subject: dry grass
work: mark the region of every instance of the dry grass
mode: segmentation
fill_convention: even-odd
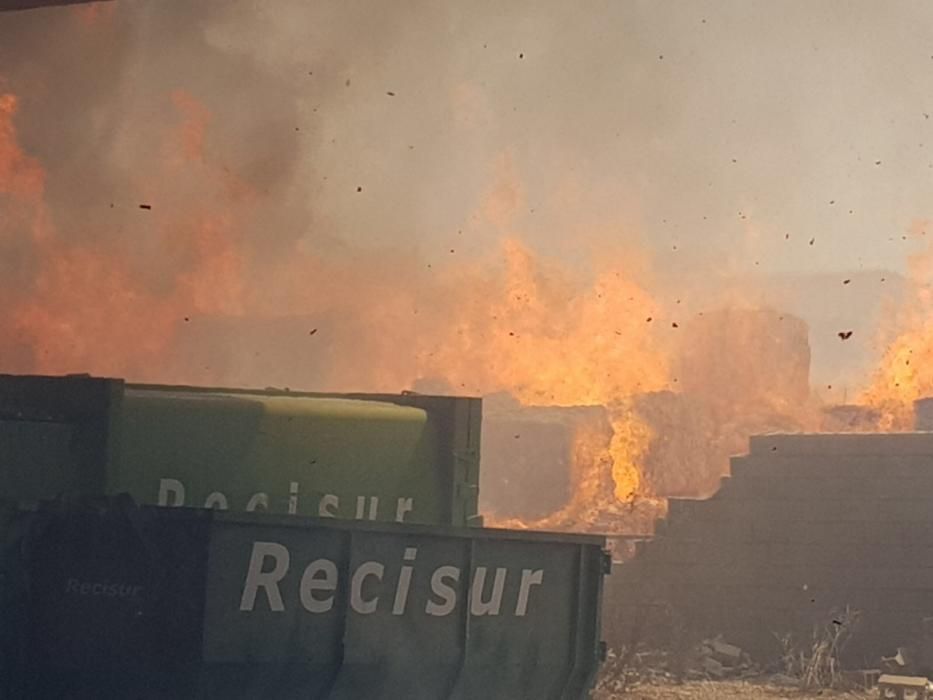
[[[802,643],[796,643],[790,635],[778,638],[783,648],[782,661],[785,673],[801,680],[801,687],[805,689],[830,688],[838,687],[843,678],[839,661],[840,654],[857,629],[861,614],[847,605],[844,608],[830,615],[826,624],[814,628],[810,639]]]
[[[833,698],[840,700],[866,700],[877,697],[877,690],[854,690],[852,683],[858,680],[840,670],[839,656],[858,626],[860,614],[847,606],[828,615],[825,624],[814,626],[810,634],[799,640],[787,635],[778,638],[783,650],[781,657],[766,667],[755,665],[743,653],[742,662],[710,668],[703,664],[705,648],[707,656],[712,648],[708,644],[690,645],[691,636],[676,625],[676,617],[671,618],[675,641],[670,650],[648,650],[640,643],[642,630],[636,625],[629,645],[609,654],[593,696],[594,700],[709,700],[740,698],[751,700],[800,700]]]
[[[837,691],[824,689],[804,691],[794,687],[781,686],[767,681],[735,680],[737,681],[703,681],[687,682],[682,684],[664,683],[645,685],[637,685],[621,692],[598,691],[593,695],[594,700],[718,700],[722,699],[765,700],[823,700],[830,698],[837,700],[868,700],[877,698],[877,691]]]

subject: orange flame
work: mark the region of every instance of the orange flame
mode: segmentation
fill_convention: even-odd
[[[106,248],[65,238],[48,224],[43,199],[45,173],[37,161],[25,155],[17,142],[12,119],[18,103],[13,95],[0,97],[0,194],[12,195],[4,204],[7,223],[19,210],[21,223],[28,217],[40,265],[30,296],[11,311],[13,330],[35,350],[34,365],[28,369],[47,373],[84,372],[150,377],[173,342],[179,324],[195,313],[239,313],[243,311],[244,262],[233,236],[233,224],[228,217],[188,208],[191,223],[168,220],[160,234],[161,248],[174,260],[186,260],[167,291],[156,292],[141,281],[146,260],[133,255],[128,245]],[[167,158],[162,178],[171,182],[171,171],[193,161],[203,165],[203,134],[208,113],[187,95],[175,94],[175,103],[183,117],[178,128],[179,137],[167,140],[169,150],[177,149],[180,158]],[[159,221],[159,212],[151,214]]]
[[[140,187],[156,205],[141,215],[140,224],[157,254],[172,262],[170,280],[146,275],[148,259],[121,242],[104,245],[54,231],[43,214],[43,169],[18,146],[12,120],[17,101],[11,95],[0,99],[0,191],[26,208],[41,263],[30,294],[12,309],[12,327],[36,353],[29,370],[50,373],[87,371],[153,381],[191,381],[185,377],[165,376],[165,356],[173,353],[187,323],[197,314],[231,317],[270,317],[333,312],[354,322],[361,332],[331,357],[330,387],[397,391],[419,378],[443,380],[456,392],[486,395],[505,391],[527,406],[606,406],[613,434],[607,444],[605,430],[580,426],[575,436],[572,499],[560,512],[534,525],[549,527],[592,522],[606,513],[620,513],[642,499],[658,512],[643,466],[656,430],[635,408],[633,396],[672,389],[670,354],[657,329],[665,311],[643,284],[644,260],[629,251],[613,254],[603,251],[593,274],[586,278],[535,253],[514,230],[514,212],[523,209],[523,192],[506,157],[499,165],[500,177],[474,216],[500,230],[501,247],[487,257],[438,265],[429,273],[400,258],[396,270],[382,257],[323,258],[300,241],[268,262],[257,255],[243,231],[264,198],[211,151],[211,112],[191,94],[176,92],[169,96],[178,118],[161,141],[161,161],[153,165]],[[209,370],[197,373],[198,381],[227,381]],[[188,193],[178,182],[195,182],[198,190]],[[296,363],[295,378],[300,382],[304,367]]]
[[[18,101],[16,95],[0,93],[0,194],[7,194],[19,199],[34,203],[40,199],[44,190],[45,174],[38,162],[24,154],[17,141],[13,120],[18,110]]]
[[[95,2],[87,4],[80,5],[70,8],[72,12],[82,26],[87,29],[92,28],[110,19],[114,16],[117,2]]]
[[[662,389],[668,386],[668,370],[664,354],[652,332],[650,318],[658,315],[657,306],[644,289],[623,273],[621,265],[608,265],[591,286],[577,286],[557,270],[547,269],[524,244],[510,238],[504,242],[505,271],[500,279],[490,279],[489,274],[456,282],[459,293],[455,323],[432,342],[433,353],[427,354],[419,369],[422,375],[443,377],[454,386],[465,386],[481,395],[507,391],[525,405],[554,406],[599,405],[614,407],[610,416],[614,433],[609,455],[592,455],[605,436],[578,433],[578,473],[574,475],[576,500],[593,504],[602,490],[625,502],[645,492],[638,465],[651,439],[650,429],[623,402],[634,393]],[[608,487],[604,486],[605,474],[610,476]]]
[[[887,344],[881,360],[871,382],[860,397],[859,402],[879,410],[881,414],[880,425],[881,430],[910,430],[913,426],[913,401],[933,395],[933,324],[929,323],[933,315],[933,242],[929,242],[925,250],[911,256],[908,262],[908,299],[898,314],[894,316],[895,328],[882,330],[895,335]],[[917,221],[911,226],[910,235],[914,238],[924,237],[930,221]]]

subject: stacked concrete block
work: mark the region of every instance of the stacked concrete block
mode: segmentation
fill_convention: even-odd
[[[847,609],[858,612],[860,621],[844,654],[852,665],[876,665],[879,657],[918,637],[923,617],[933,616],[933,433],[900,434],[807,434],[752,437],[749,454],[732,459],[731,472],[715,495],[707,500],[672,499],[666,519],[659,522],[655,539],[642,545],[633,560],[619,567],[607,582],[606,629],[614,644],[653,636],[657,642],[675,642],[678,635],[704,638],[718,633],[762,659],[775,658],[781,650],[780,639],[790,634],[802,643],[816,626],[838,624]]]

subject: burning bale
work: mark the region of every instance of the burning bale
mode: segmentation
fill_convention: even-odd
[[[636,413],[652,428],[652,438],[642,466],[643,479],[653,494],[663,497],[688,496],[712,493],[718,485],[729,456],[723,449],[717,450],[715,440],[717,426],[704,407],[703,402],[693,396],[666,391],[639,395],[634,401]]]
[[[581,462],[595,458],[608,451],[613,433],[606,409],[600,406],[579,406],[561,407],[523,406],[508,397],[499,395],[486,399],[482,442],[481,509],[497,518],[542,519],[558,511],[571,501],[582,467]],[[610,494],[613,488],[605,470],[597,489]]]
[[[866,406],[847,404],[830,406],[823,409],[820,427],[822,432],[870,432],[878,429],[881,418],[880,411]]]
[[[488,523],[500,526],[640,535],[650,534],[655,518],[663,516],[665,508],[662,500],[619,488],[631,475],[627,468],[639,469],[634,476],[640,480],[641,446],[649,444],[650,436],[637,431],[644,424],[634,410],[622,404],[614,406],[525,406],[502,394],[486,398],[482,446],[481,509],[489,516]],[[628,459],[631,454],[639,457],[637,463]]]
[[[779,411],[808,402],[810,392],[809,382],[810,354],[807,325],[801,319],[769,309],[745,309],[729,308],[706,313],[692,321],[685,329],[688,339],[679,353],[677,375],[683,392],[702,398],[713,410],[730,414],[750,404],[763,404]]]

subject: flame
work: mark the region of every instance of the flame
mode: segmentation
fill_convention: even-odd
[[[0,195],[10,195],[3,204],[6,226],[19,212],[19,223],[32,231],[35,257],[41,262],[29,295],[9,311],[9,330],[35,350],[31,370],[47,373],[82,372],[150,377],[174,341],[178,326],[195,313],[242,313],[245,293],[243,252],[236,244],[232,218],[188,207],[190,221],[168,220],[157,233],[159,248],[173,260],[184,260],[168,292],[151,289],[143,281],[148,260],[136,254],[129,245],[104,247],[62,234],[50,224],[43,198],[45,173],[38,161],[25,155],[18,143],[12,119],[18,106],[15,96],[0,95]],[[167,156],[159,180],[148,187],[156,192],[175,172],[193,162],[206,168],[203,145],[208,113],[192,97],[177,92],[172,98],[182,118],[166,140]]]
[[[527,246],[512,238],[503,242],[504,274],[499,278],[480,273],[459,277],[452,296],[459,310],[448,332],[433,340],[433,357],[422,362],[422,374],[436,374],[481,394],[508,391],[528,405],[605,405],[639,390],[651,390],[667,386],[667,368],[646,319],[657,313],[655,303],[645,291],[616,268],[605,271],[590,288],[576,287],[557,270],[547,268]]]
[[[525,404],[560,406],[602,404],[616,406],[611,415],[614,436],[608,454],[600,445],[601,437],[581,431],[577,438],[576,495],[566,512],[604,500],[630,500],[645,490],[637,467],[650,439],[650,430],[623,402],[634,393],[667,387],[668,369],[650,326],[661,310],[633,273],[645,262],[632,255],[619,255],[588,282],[541,258],[512,231],[514,212],[523,207],[524,195],[509,157],[500,158],[498,180],[479,207],[480,216],[502,232],[501,250],[484,259],[451,263],[426,289],[391,278],[368,280],[369,266],[331,264],[299,245],[273,270],[257,268],[240,229],[259,195],[209,150],[212,113],[191,94],[178,90],[167,97],[178,117],[162,138],[161,161],[141,186],[145,201],[170,202],[181,213],[146,204],[141,225],[152,227],[156,249],[175,265],[168,286],[145,283],[146,258],[136,255],[131,245],[102,247],[39,225],[42,218],[45,172],[18,146],[12,120],[18,102],[7,94],[0,103],[0,190],[32,205],[36,252],[42,262],[29,296],[13,309],[13,328],[37,352],[30,370],[52,373],[78,371],[152,378],[183,327],[196,313],[230,316],[298,314],[347,305],[345,299],[363,296],[368,306],[346,308],[385,339],[385,348],[368,348],[368,364],[355,357],[345,365],[358,375],[362,365],[371,368],[366,384],[373,389],[398,390],[419,376],[444,378],[451,386],[482,394],[507,391]],[[175,181],[194,174],[207,191],[182,200],[168,196]],[[217,203],[236,203],[233,213],[218,213]],[[316,281],[325,277],[337,283],[324,293]]]
[[[572,498],[564,508],[538,522],[526,524],[537,529],[564,529],[569,527],[592,526],[602,520],[600,530],[611,531],[651,532],[654,519],[663,515],[665,500],[652,497],[650,487],[642,478],[642,464],[655,434],[649,424],[639,415],[630,401],[625,399],[609,407],[609,416],[612,433],[608,448],[605,444],[605,436],[592,425],[582,426],[576,431],[572,481]]]
[[[39,200],[44,192],[45,174],[39,162],[26,155],[18,144],[13,120],[18,110],[18,100],[15,95],[0,93],[0,195],[9,195],[16,199],[33,204]]]
[[[211,121],[211,114],[207,108],[190,94],[182,90],[176,90],[171,97],[174,105],[183,118],[178,131],[178,145],[180,145],[180,153],[186,160],[203,164],[205,160],[205,147],[206,133]]]
[[[104,22],[111,20],[114,16],[116,3],[96,2],[80,5],[70,8],[74,16],[83,27],[87,29],[92,28]]]
[[[894,337],[886,345],[881,360],[869,384],[859,398],[859,403],[875,408],[880,412],[879,429],[884,430],[910,430],[913,426],[913,401],[933,395],[933,324],[929,323],[933,315],[933,240],[923,250],[910,256],[908,263],[907,301],[894,317],[896,326],[892,329],[881,329]],[[910,228],[910,237],[917,239],[925,235],[930,221],[915,221]]]
[[[547,406],[611,405],[612,441],[607,455],[600,452],[605,435],[577,431],[573,499],[560,517],[568,518],[583,506],[597,504],[601,492],[625,502],[647,493],[638,468],[651,440],[651,430],[624,401],[633,394],[668,387],[668,370],[664,353],[653,334],[650,319],[660,313],[657,305],[647,292],[628,275],[620,262],[609,264],[590,286],[579,286],[555,269],[548,269],[526,245],[512,238],[503,242],[504,272],[499,280],[485,275],[468,281],[458,280],[459,302],[454,306],[461,310],[448,333],[435,339],[419,369],[422,375],[444,377],[452,386],[465,386],[479,394],[507,392],[526,405]]]
[[[443,381],[453,392],[487,395],[505,392],[526,406],[605,406],[612,433],[607,439],[605,427],[579,425],[573,438],[573,493],[566,506],[542,521],[510,524],[540,527],[590,526],[607,517],[618,523],[647,522],[664,510],[644,467],[655,442],[682,426],[647,417],[636,405],[636,396],[681,389],[672,376],[672,349],[659,329],[673,320],[647,286],[646,259],[631,250],[602,249],[587,273],[536,253],[516,222],[526,195],[507,154],[496,165],[497,178],[471,217],[497,232],[499,246],[481,256],[451,256],[428,271],[415,259],[377,255],[324,255],[301,237],[270,256],[246,233],[268,197],[221,159],[212,143],[213,114],[194,94],[176,90],[164,98],[175,118],[156,142],[157,160],[137,177],[141,203],[153,205],[138,215],[138,230],[127,240],[87,237],[53,227],[45,210],[43,169],[18,146],[12,118],[18,104],[12,95],[0,99],[0,193],[5,211],[17,212],[33,233],[33,251],[40,263],[27,295],[13,301],[0,319],[7,334],[14,333],[34,352],[28,364],[7,368],[48,373],[85,372],[149,381],[267,383],[263,376],[226,375],[223,369],[166,363],[166,357],[178,357],[186,326],[198,317],[273,318],[331,313],[351,329],[331,356],[324,388],[398,391],[420,378]],[[699,409],[715,408],[718,424],[699,440],[727,455],[745,422],[716,403],[722,388],[693,388],[708,398]],[[751,374],[744,382],[769,414],[791,401],[770,402]],[[699,377],[709,363],[721,361],[720,345],[713,343],[694,362]],[[742,343],[761,335],[760,326],[750,325]],[[733,315],[722,327],[733,331],[742,319]],[[296,384],[305,376],[301,361],[293,369]],[[768,414],[754,425],[768,425]]]
[[[612,474],[616,499],[623,502],[631,501],[643,492],[642,470],[641,466],[650,446],[654,433],[650,426],[634,412],[630,405],[622,405],[614,408],[611,412],[611,420],[613,432],[609,450],[612,464]]]
[[[919,326],[905,331],[889,344],[885,352],[871,384],[859,401],[881,411],[880,430],[911,430],[913,423],[913,401],[933,395],[933,373],[929,367],[933,359],[933,328]]]

